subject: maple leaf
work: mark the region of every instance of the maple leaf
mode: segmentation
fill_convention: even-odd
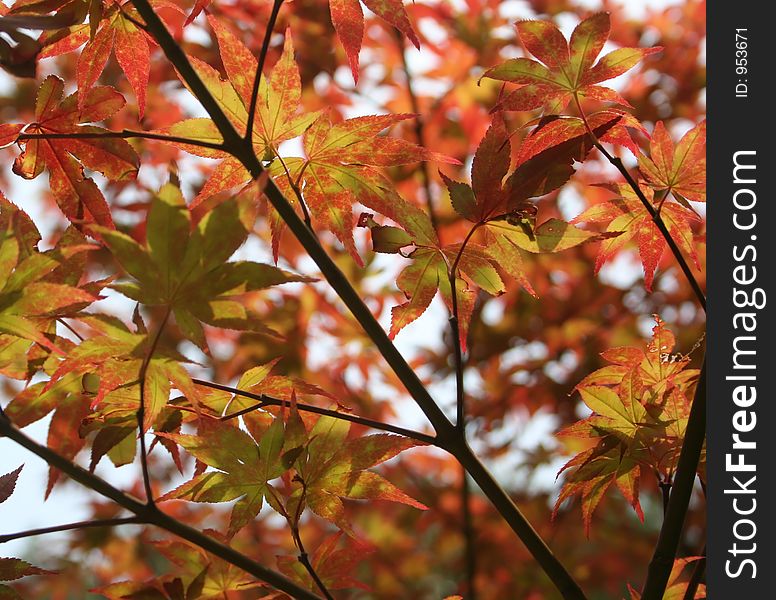
[[[82,315],[79,320],[94,330],[97,335],[86,339],[70,350],[65,358],[59,363],[42,391],[47,392],[63,384],[62,380],[69,374],[90,377],[89,387],[91,409],[106,401],[110,412],[123,421],[124,439],[138,426],[133,420],[139,406],[139,390],[138,383],[142,365],[146,359],[152,341],[147,333],[133,333],[120,320],[102,315]],[[187,360],[177,352],[162,348],[156,350],[148,362],[145,381],[145,416],[143,432],[154,424],[169,400],[172,384],[196,405],[197,392],[187,371],[180,365]],[[119,412],[113,404],[117,399],[121,404]],[[120,393],[116,392],[120,388],[124,390]]]
[[[44,32],[39,39],[42,49],[38,58],[48,58],[72,52],[83,46],[76,68],[76,80],[81,98],[85,99],[88,91],[93,87],[104,70],[112,53],[126,77],[136,97],[139,119],[144,117],[150,69],[150,52],[157,43],[142,29],[143,20],[131,2],[104,5],[99,0],[89,1],[89,23],[81,23],[82,19],[67,28]],[[154,5],[163,21],[167,18],[166,11],[183,12],[175,4],[161,0],[154,0]]]
[[[646,352],[638,348],[614,348],[602,353],[603,358],[612,363],[592,373],[575,387],[583,401],[594,414],[562,430],[559,435],[596,442],[594,446],[576,455],[562,467],[558,474],[569,471],[556,503],[553,517],[565,500],[575,495],[581,496],[584,527],[589,534],[594,511],[612,484],[617,487],[643,520],[639,497],[639,482],[643,471],[658,473],[662,481],[670,482],[677,463],[683,440],[690,408],[688,394],[698,374],[697,370],[687,369],[688,357],[671,357],[675,342],[674,335],[656,315],[656,324]]]
[[[329,0],[330,13],[333,26],[345,50],[354,80],[357,84],[359,76],[359,56],[364,34],[364,17],[361,2],[370,10],[402,33],[419,49],[420,43],[413,29],[403,4],[403,0],[347,0]]]
[[[76,433],[82,421],[86,417],[90,404],[90,398],[84,391],[81,382],[81,376],[73,374],[64,377],[46,390],[47,382],[38,382],[27,387],[14,397],[5,409],[8,418],[12,420],[16,426],[22,428],[38,421],[53,412],[48,428],[47,446],[71,461],[85,445],[85,439]],[[60,472],[52,467],[49,471],[49,476],[45,494],[47,499],[58,480]]]
[[[125,140],[104,138],[79,139],[66,138],[36,138],[18,142],[25,148],[13,164],[13,171],[25,179],[35,179],[46,167],[49,172],[49,187],[63,214],[78,227],[92,222],[113,229],[113,222],[110,209],[102,193],[92,179],[84,175],[83,167],[98,171],[113,181],[131,180],[137,176],[139,160],[134,150]],[[122,108],[125,102],[122,96],[112,88],[99,86],[88,90],[82,99],[75,93],[63,99],[64,81],[53,75],[45,78],[38,91],[35,107],[35,121],[24,128],[26,134],[94,134],[107,133],[103,128],[82,124],[104,120]]]
[[[427,216],[395,193],[392,183],[373,167],[399,165],[428,160],[457,163],[455,159],[428,150],[399,138],[377,135],[383,130],[414,115],[387,115],[360,117],[333,124],[316,112],[298,114],[301,97],[301,83],[291,36],[287,30],[283,53],[268,80],[263,76],[259,83],[259,96],[253,128],[254,152],[270,162],[269,171],[279,187],[292,202],[300,189],[314,220],[335,234],[359,265],[363,265],[354,243],[352,206],[356,201],[407,226],[425,243],[436,238]],[[212,67],[194,57],[189,60],[235,127],[242,133],[246,130],[256,61],[252,54],[230,30],[213,17],[208,19],[215,32],[228,81],[224,81]],[[217,193],[251,183],[252,177],[238,160],[221,151],[175,143],[183,150],[203,157],[222,159],[193,202],[193,208]],[[159,131],[167,134],[218,143],[221,137],[211,120],[198,118],[185,120]],[[306,159],[295,157],[281,158],[278,154],[279,143],[303,135]],[[278,242],[283,226],[275,214],[273,228],[273,253],[277,259]]]
[[[246,294],[282,283],[314,281],[309,278],[296,275],[272,266],[249,261],[225,262],[246,239],[256,217],[256,208],[253,199],[242,197],[226,200],[210,211],[193,227],[191,213],[177,187],[167,183],[152,200],[146,227],[147,243],[143,246],[126,234],[105,229],[97,229],[119,264],[136,281],[116,284],[112,287],[126,296],[143,304],[168,306],[173,311],[178,325],[185,336],[203,348],[207,346],[201,322],[219,327],[273,334],[238,298]]]
[[[481,243],[468,241],[466,245],[453,244],[440,248],[434,239],[424,243],[406,231],[404,237],[394,228],[387,230],[372,226],[373,242],[376,234],[393,236],[392,247],[378,236],[379,251],[398,251],[412,242],[418,247],[408,255],[414,261],[398,276],[397,285],[409,300],[392,309],[391,338],[426,311],[439,288],[448,307],[452,312],[452,288],[449,281],[449,265],[457,265],[455,276],[459,313],[460,342],[465,349],[469,321],[477,289],[481,289],[492,295],[500,295],[506,289],[495,267],[500,267],[519,282],[530,294],[536,294],[523,273],[523,252],[540,253],[561,251],[597,238],[597,234],[579,229],[558,219],[551,219],[535,227],[536,207],[527,199],[548,193],[565,183],[573,172],[572,159],[580,153],[584,156],[591,146],[586,133],[557,141],[525,154],[515,170],[507,177],[511,161],[511,147],[503,119],[498,115],[477,148],[472,165],[471,185],[455,181],[439,172],[449,191],[452,205],[460,215],[475,224]]]
[[[424,510],[428,508],[397,488],[377,473],[367,470],[420,443],[414,440],[390,434],[376,434],[351,439],[347,439],[351,424],[347,421],[329,416],[321,416],[308,433],[304,451],[295,461],[295,466],[304,486],[295,493],[314,513],[335,524],[347,534],[354,536],[346,517],[343,499],[384,500],[402,503]]]
[[[36,567],[25,561],[17,558],[0,558],[0,581],[12,581],[30,575],[55,574],[55,572]]]
[[[173,565],[179,574],[175,577],[160,577],[145,582],[133,581],[121,581],[90,591],[104,595],[111,600],[124,600],[128,598],[146,598],[154,600],[178,600],[187,599],[208,600],[223,599],[230,593],[257,588],[261,584],[237,567],[205,552],[196,546],[183,541],[165,541],[153,541],[154,547]],[[222,543],[228,542],[224,537],[211,530],[205,530],[206,534]]]
[[[301,94],[301,82],[298,68],[294,59],[294,48],[290,30],[287,30],[282,54],[269,77],[262,76],[259,83],[259,92],[253,124],[252,136],[255,154],[269,161],[276,157],[278,146],[284,141],[300,136],[320,115],[315,112],[299,113]],[[208,21],[215,32],[227,80],[223,80],[215,69],[203,61],[190,57],[193,67],[237,130],[244,135],[249,119],[248,114],[257,66],[255,57],[229,28],[213,16],[208,15]],[[222,191],[243,186],[251,181],[252,177],[239,160],[222,151],[176,143],[175,145],[190,153],[207,158],[223,159],[217,166],[193,202],[193,206]],[[194,118],[179,122],[158,132],[197,140],[218,143],[223,140],[214,123],[207,118]]]
[[[395,337],[401,329],[418,318],[424,313],[439,290],[449,311],[453,311],[452,290],[448,273],[448,265],[453,263],[461,250],[461,244],[452,244],[441,249],[418,248],[408,256],[414,260],[397,278],[397,285],[407,298],[407,301],[392,308],[391,328],[389,334],[391,338]],[[468,327],[473,309],[477,289],[481,289],[494,296],[502,294],[506,289],[502,280],[484,248],[470,241],[459,258],[455,282],[458,305],[458,318],[462,348],[466,349]]]
[[[680,202],[689,207],[688,201],[706,202],[706,121],[704,120],[685,134],[676,147],[661,120],[656,125],[650,143],[650,156],[639,154],[639,169],[649,186],[655,190],[670,194]]]
[[[686,567],[706,558],[701,556],[692,556],[675,559],[669,576],[663,596],[663,600],[683,600],[687,591],[688,586],[688,582],[684,581],[680,581],[681,576]],[[694,598],[701,599],[707,598],[706,589],[706,584],[699,584],[696,591]],[[641,593],[628,584],[628,589],[630,596],[630,600],[641,600]]]
[[[573,32],[568,42],[558,28],[548,21],[520,21],[515,25],[521,41],[526,49],[541,62],[528,58],[514,58],[485,71],[481,77],[520,84],[519,88],[506,96],[499,104],[501,110],[528,111],[542,106],[547,114],[560,113],[575,96],[583,96],[597,100],[630,106],[615,90],[598,84],[627,72],[645,57],[663,49],[659,47],[647,48],[619,48],[603,56],[593,65],[609,36],[610,20],[608,13],[598,13],[580,22]]]
[[[247,433],[229,424],[201,422],[198,435],[156,434],[175,442],[203,463],[218,470],[199,474],[190,481],[164,495],[159,501],[174,499],[186,499],[196,502],[224,502],[238,499],[232,510],[229,527],[230,538],[258,514],[269,491],[267,485],[269,481],[282,475],[287,469],[279,460],[284,441],[284,423],[275,419],[256,441]]]
[[[596,273],[609,260],[622,250],[629,241],[635,241],[643,266],[646,290],[651,291],[655,272],[667,247],[667,242],[655,223],[650,213],[644,206],[633,189],[627,183],[602,186],[614,192],[617,197],[589,208],[573,219],[570,223],[607,223],[606,232],[619,235],[603,240],[595,265]],[[692,223],[701,221],[700,217],[693,211],[673,202],[667,201],[655,207],[677,246],[692,259],[699,270],[700,266],[695,246]],[[641,185],[640,190],[648,200],[654,204],[654,196],[652,188]]]
[[[136,96],[139,116],[142,120],[145,108],[146,93],[150,70],[150,39],[144,31],[134,23],[144,22],[130,1],[122,5],[108,6],[98,24],[90,23],[90,28],[96,31],[88,39],[79,57],[76,71],[78,87],[81,97],[85,97],[87,91],[93,87],[105,67],[112,52],[130,84]],[[75,35],[83,36],[87,32],[79,31]],[[52,56],[55,50],[49,50],[47,56]]]

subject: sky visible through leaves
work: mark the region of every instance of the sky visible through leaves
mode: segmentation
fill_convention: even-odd
[[[58,487],[45,505],[42,500],[47,466],[9,440],[0,439],[0,455],[5,465],[25,464],[16,492],[3,506],[3,521],[14,524],[13,530],[79,519],[87,514],[82,505],[90,493],[73,484]],[[437,337],[425,335],[426,331],[441,331],[446,326],[447,311],[438,297],[419,320],[409,326],[394,340],[400,351],[410,359]],[[539,413],[530,419],[510,418],[499,431],[491,436],[491,443],[520,436],[522,449],[529,451],[540,442],[549,444],[557,421],[552,415]],[[638,257],[623,253],[602,268],[599,277],[610,285],[626,288],[642,275]],[[5,192],[28,211],[46,238],[47,214],[38,212],[36,203],[26,201],[41,190],[41,182],[8,178],[14,184]],[[379,104],[386,94],[364,70],[359,83],[362,94],[348,110],[348,117],[375,113],[375,105],[367,99],[372,98]],[[409,53],[410,65],[420,90],[437,84],[422,79],[422,73],[433,66],[433,58],[423,50]],[[133,303],[113,292],[106,290],[108,298],[100,302],[100,308],[127,320],[131,318]],[[568,457],[561,456],[537,473],[531,484],[544,489],[557,490],[560,484],[555,482],[555,473]],[[116,469],[105,463],[95,469],[98,475],[120,486],[135,480],[135,469]],[[426,421],[416,405],[408,401],[397,410],[397,423],[409,427],[419,427]],[[513,452],[490,466],[507,487],[521,457]],[[570,219],[579,214],[582,204],[571,187],[567,187],[558,201],[564,218]],[[622,4],[635,16],[641,15],[647,5],[655,9],[672,4],[672,0],[625,0]],[[254,240],[238,251],[235,260],[250,256],[252,260],[271,261],[271,254]],[[322,334],[318,344],[311,350],[310,361],[314,364],[323,364],[333,347],[332,341]],[[24,556],[26,551],[44,540],[20,540],[3,545],[3,554]],[[437,398],[454,398],[454,383],[451,377],[430,386],[430,393]],[[386,269],[375,283],[375,288],[394,277],[401,267],[394,258],[380,256],[376,265],[393,265],[396,271]],[[143,167],[139,178],[151,188],[158,188],[165,174],[150,167]],[[502,2],[501,10],[513,20],[528,15],[521,13],[521,1]],[[44,441],[48,427],[47,418],[26,429],[31,437]],[[512,352],[540,357],[545,351],[541,344],[534,343]],[[0,94],[12,89],[13,79],[0,71]],[[475,390],[481,383],[475,373],[468,372],[466,387]],[[350,72],[344,65],[337,72],[334,79],[349,83]],[[566,36],[577,23],[558,19],[559,26]],[[496,321],[500,316],[496,310],[486,310],[481,317],[486,321]],[[386,330],[390,327],[390,312],[387,306],[379,320]],[[644,317],[641,330],[648,337],[654,321]],[[200,160],[192,156],[181,160],[180,173],[187,173],[186,162]],[[301,141],[286,142],[281,150],[291,152]],[[201,109],[192,98],[186,107],[194,114]],[[671,130],[673,138],[678,140],[688,127]],[[187,36],[197,38],[197,27],[186,28]],[[597,1],[580,2],[592,10],[598,7]],[[57,536],[48,536],[43,543],[54,544]],[[661,283],[670,287],[672,278],[666,276]],[[569,368],[560,361],[553,368]],[[39,78],[45,76],[43,62]],[[619,83],[616,79],[611,85],[616,89]],[[10,163],[1,166],[10,170]],[[453,414],[453,405],[446,407]],[[198,351],[191,345],[193,354]]]

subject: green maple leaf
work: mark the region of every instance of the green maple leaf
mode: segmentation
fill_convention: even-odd
[[[63,234],[55,248],[41,253],[36,248],[40,236],[28,216],[5,199],[0,198],[0,226],[5,226],[0,232],[0,332],[7,350],[20,349],[26,345],[19,340],[33,341],[51,351],[63,353],[57,344],[53,323],[56,318],[74,315],[99,298],[98,293],[102,286],[102,282],[78,285],[85,264],[78,255],[96,248],[71,230]]]
[[[295,493],[297,499],[303,497],[306,504],[314,513],[336,524],[344,531],[353,535],[346,517],[343,499],[385,500],[399,502],[425,510],[425,506],[404,493],[378,474],[368,469],[390,459],[406,449],[417,446],[418,442],[403,437],[387,434],[376,434],[347,440],[350,422],[323,415],[308,432],[305,452],[299,456],[295,463],[299,476],[303,482],[303,487]]]
[[[212,209],[194,227],[191,214],[178,188],[168,183],[152,200],[147,223],[147,243],[143,246],[126,234],[101,228],[98,231],[120,265],[135,281],[112,285],[115,290],[145,305],[161,305],[170,307],[182,332],[201,347],[205,347],[205,338],[201,323],[219,327],[274,334],[238,299],[245,294],[283,283],[312,281],[312,279],[292,274],[272,266],[249,261],[225,262],[247,238],[256,215],[254,201],[246,198],[229,199]]]
[[[263,432],[257,441],[238,427],[228,424],[201,422],[198,435],[158,434],[177,443],[203,463],[215,469],[198,475],[190,481],[164,495],[159,501],[179,498],[193,501],[214,503],[238,500],[232,511],[229,527],[230,538],[258,514],[269,491],[268,482],[280,476],[287,470],[281,462],[280,457],[284,442],[284,423],[277,419]]]

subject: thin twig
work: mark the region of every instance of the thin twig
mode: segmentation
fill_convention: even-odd
[[[146,448],[144,423],[145,417],[145,382],[148,368],[160,339],[163,330],[168,320],[172,309],[168,307],[162,320],[159,325],[141,365],[138,377],[140,389],[139,392],[139,407],[137,413],[137,418],[139,430],[140,452],[141,464],[144,487],[148,504],[154,506],[154,501],[148,468],[147,446]]]
[[[310,214],[301,191],[297,182],[294,181],[288,168],[284,160],[277,151],[273,149],[275,155],[280,162],[285,172],[288,182],[300,205],[303,215],[303,220],[311,232],[315,233],[313,228]]]
[[[683,443],[664,520],[652,558],[649,565],[647,578],[641,600],[661,600],[673,566],[696,476],[697,467],[705,437],[706,401],[706,362],[705,357],[694,396]]]
[[[299,600],[320,600],[320,597],[280,574],[252,560],[238,551],[162,512],[155,507],[146,504],[122,492],[104,480],[68,460],[49,448],[33,440],[11,424],[9,420],[0,418],[0,435],[5,436],[39,457],[49,465],[61,471],[73,480],[107,498],[136,515],[144,523],[156,526],[201,548],[207,552],[232,564],[259,579]]]
[[[462,243],[448,273],[448,277],[451,288],[451,313],[450,321],[453,337],[456,385],[456,406],[457,414],[456,425],[459,431],[463,433],[465,429],[465,402],[463,352],[460,337],[460,328],[456,281],[458,266],[468,243],[481,223],[476,223],[469,231]]]
[[[421,147],[426,148],[424,126],[418,100],[414,90],[412,77],[406,57],[405,52],[404,35],[397,29],[394,30],[401,58],[407,91],[413,113],[415,113],[414,125],[414,129],[417,142]],[[431,223],[435,231],[438,231],[438,219],[434,208],[431,190],[431,177],[429,167],[427,161],[421,161],[420,166],[423,188],[428,212]]]
[[[280,8],[285,0],[274,0],[273,5],[268,22],[266,27],[253,84],[249,106],[247,123],[246,127],[245,140],[248,145],[252,144],[253,127],[257,105],[261,78],[269,47],[270,41],[275,25]]]
[[[296,477],[302,484],[302,493],[298,503],[296,512],[292,521],[287,514],[286,517],[290,526],[294,543],[299,553],[297,558],[311,577],[318,588],[327,600],[335,600],[319,576],[311,563],[300,534],[299,525],[301,515],[307,491],[307,485],[301,477]]]
[[[223,143],[216,143],[176,136],[124,129],[120,131],[86,132],[48,133],[21,133],[17,139],[23,141],[37,139],[43,139],[47,140],[58,139],[127,139],[136,138],[195,146],[221,151],[225,150]]]
[[[351,422],[371,428],[390,432],[431,445],[436,445],[437,440],[434,436],[386,423],[344,412],[336,411],[302,403],[296,403],[297,409],[301,411],[310,412]],[[239,396],[257,400],[257,404],[247,407],[220,417],[221,420],[230,420],[267,406],[291,406],[291,402],[262,394],[256,394],[225,385],[194,378],[192,380],[195,384],[232,393]]]
[[[0,544],[19,539],[51,533],[101,527],[110,527],[127,524],[142,524],[145,522],[137,516],[129,517],[76,522],[55,526],[27,530],[9,534],[0,535]]]
[[[62,318],[57,318],[56,321],[62,325],[74,335],[80,341],[84,341],[84,337],[70,325]]]
[[[621,159],[612,155],[602,144],[590,126],[585,113],[582,108],[578,95],[575,93],[574,97],[576,105],[587,131],[596,147],[610,163],[618,169],[650,215],[653,221],[663,236],[689,283],[701,307],[706,311],[706,298],[689,265],[685,259],[658,212],[652,204],[646,197],[638,184],[623,164]]]
[[[477,567],[476,535],[475,533],[473,517],[471,509],[471,487],[467,472],[462,466],[462,480],[461,493],[463,524],[463,532],[465,540],[465,578],[466,586],[463,596],[465,600],[476,600],[477,596],[475,583],[476,579]]]

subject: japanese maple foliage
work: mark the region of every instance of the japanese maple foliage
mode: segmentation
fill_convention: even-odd
[[[127,0],[19,0],[0,11],[0,66],[15,78],[2,98],[0,200],[0,435],[43,458],[49,469],[39,530],[15,532],[4,516],[0,543],[60,531],[66,544],[37,545],[34,558],[0,557],[0,597],[211,598],[641,598],[645,581],[669,598],[704,598],[702,547],[705,529],[703,497],[686,511],[683,531],[665,531],[662,515],[677,482],[705,485],[705,458],[697,421],[704,398],[705,184],[704,58],[688,41],[704,37],[704,2],[694,0],[635,17],[609,2],[592,12],[568,1],[515,3],[378,0]],[[0,512],[35,483],[20,461],[0,465]],[[676,561],[646,572],[658,537],[677,539]],[[79,484],[84,502],[73,523],[56,510],[64,489]],[[48,426],[44,441],[28,438],[28,425]],[[683,450],[694,453],[691,470],[677,460]]]

